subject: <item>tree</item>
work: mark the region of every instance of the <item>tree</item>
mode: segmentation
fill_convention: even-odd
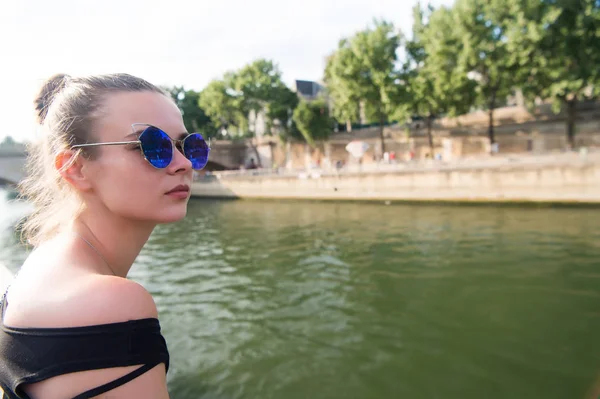
[[[284,85],[274,90],[271,97],[266,114],[268,123],[268,127],[267,131],[272,131],[277,134],[283,141],[287,141],[293,138],[302,138],[293,120],[293,113],[299,103],[298,95]]]
[[[567,119],[566,124],[567,138],[570,148],[575,148],[575,133],[577,104],[581,101],[597,97],[600,91],[600,2],[596,0],[539,0],[526,3],[528,7],[520,6],[516,29],[521,36],[527,38],[527,42],[522,44],[531,54],[526,74],[523,80],[524,92],[530,100],[537,96],[553,100],[553,107],[555,112],[566,108]]]
[[[353,89],[351,82],[352,78],[345,67],[342,60],[347,59],[352,55],[343,53],[349,51],[349,49],[340,48],[337,52],[328,57],[325,73],[325,80],[327,87],[327,93],[332,102],[332,116],[341,121],[345,122],[349,133],[352,129],[352,123],[359,120],[360,99],[358,96],[358,91]]]
[[[237,71],[227,73],[222,80],[216,80],[210,83],[200,95],[200,105],[217,125],[224,127],[235,126],[238,136],[247,134],[253,138],[257,135],[258,127],[258,115],[263,112],[266,117],[267,127],[266,134],[271,134],[271,128],[277,126],[279,130],[285,134],[290,130],[289,123],[293,109],[297,103],[296,95],[283,83],[279,69],[271,60],[259,59],[245,66]],[[249,129],[249,121],[251,112],[255,116],[253,126]],[[252,143],[256,154],[258,163],[260,164],[260,155],[254,143]]]
[[[235,79],[234,73],[229,73],[221,80],[213,80],[208,85],[200,94],[199,99],[199,105],[206,113],[210,117],[217,129],[226,129],[230,133],[234,133],[235,136],[241,136],[246,131],[247,123],[247,117],[242,109],[240,96],[234,93],[231,88],[233,79]]]
[[[234,90],[241,95],[242,110],[248,116],[252,111],[255,116],[253,130],[255,136],[258,132],[258,114],[264,113],[266,120],[266,134],[271,135],[271,128],[277,125],[280,132],[286,133],[290,130],[287,125],[297,101],[295,94],[283,83],[280,70],[274,62],[264,59],[258,59],[239,70],[234,81]],[[256,150],[257,155],[260,164],[260,156]]]
[[[432,131],[432,123],[435,118],[442,114],[453,116],[466,112],[474,102],[475,82],[471,81],[460,67],[458,61],[458,56],[461,46],[460,40],[455,33],[451,11],[443,7],[435,10],[429,6],[428,16],[418,3],[413,9],[414,24],[413,29],[413,39],[407,43],[408,62],[405,68],[405,79],[407,84],[410,107],[413,113],[425,117],[430,150],[432,155],[434,150]],[[426,16],[428,21],[424,23]]]
[[[329,111],[327,105],[323,99],[318,99],[310,102],[302,100],[293,112],[293,119],[304,139],[308,144],[314,147],[316,141],[327,140],[332,130],[332,126],[333,122],[329,115]]]
[[[199,101],[200,93],[193,90],[186,90],[180,86],[174,86],[176,87],[164,88],[171,96],[180,110],[181,111],[184,123],[188,132],[201,132],[205,138],[210,137],[214,137],[217,135],[217,131],[211,119],[199,105]]]
[[[453,10],[453,19],[452,24],[461,44],[461,49],[458,60],[459,69],[477,83],[477,93],[479,97],[479,101],[487,106],[489,119],[488,128],[489,141],[492,146],[495,142],[494,125],[494,111],[500,101],[509,95],[515,84],[519,66],[510,50],[510,44],[507,38],[506,33],[510,26],[513,17],[510,13],[510,3],[520,0],[457,0]]]
[[[293,104],[290,93],[294,94],[284,84],[281,77],[281,73],[278,68],[271,60],[259,59],[243,67],[243,68],[236,73],[233,83],[234,90],[239,93],[242,99],[242,106],[243,112],[249,115],[252,110],[256,116],[264,111],[270,125],[275,121],[269,117],[280,116],[286,120],[290,117],[284,114],[276,103],[278,100],[283,102],[280,106],[285,107]],[[256,135],[258,118],[255,118],[255,124],[253,127],[253,131]],[[273,112],[269,112],[269,108],[273,108]]]
[[[352,116],[357,104],[362,101],[372,109],[376,115],[380,126],[381,155],[385,152],[384,126],[397,107],[402,88],[398,83],[399,74],[396,68],[397,56],[396,52],[400,44],[401,34],[395,31],[393,24],[385,21],[375,21],[374,28],[368,28],[349,39],[344,39],[340,41],[337,51],[329,58],[325,73],[327,82],[332,84],[329,88],[333,99],[340,101],[344,116]]]

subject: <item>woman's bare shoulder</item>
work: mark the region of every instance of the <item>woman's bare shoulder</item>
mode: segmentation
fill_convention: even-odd
[[[4,323],[9,326],[26,328],[31,327],[63,328],[104,324],[131,320],[157,317],[156,306],[151,296],[143,286],[133,281],[119,277],[90,274],[72,275],[56,279],[54,272],[38,277],[16,278],[10,288]],[[142,364],[138,365],[83,371],[56,376],[40,382],[23,386],[30,397],[57,398],[71,397],[119,378],[139,368]],[[153,399],[168,399],[165,368],[165,364],[159,364],[142,375],[129,382],[110,391],[109,396],[116,399],[138,397]]]
[[[85,276],[63,280],[60,286],[42,288],[34,298],[29,290],[36,287],[20,284],[15,292],[15,301],[17,305],[13,309],[13,298],[9,297],[9,305],[4,324],[15,327],[72,327],[96,325],[139,319],[158,317],[156,307],[151,296],[145,288],[136,282],[118,277],[89,274]],[[131,366],[82,371],[57,376],[23,387],[30,397],[57,398],[73,397],[88,390],[115,380],[139,368],[142,364]],[[110,391],[106,396],[117,399],[142,397],[152,399],[168,399],[165,368],[165,364],[159,364],[135,379]]]
[[[126,321],[135,319],[154,318],[158,317],[156,305],[150,293],[141,285],[128,279],[112,276],[89,274],[62,281],[57,284],[41,286],[37,283],[27,284],[17,284],[17,289],[9,291],[8,304],[4,321],[6,325],[17,327],[43,327],[48,328],[85,326]]]
[[[87,278],[84,285],[80,288],[75,296],[82,299],[73,301],[70,305],[74,307],[74,311],[95,313],[94,320],[99,324],[158,317],[156,305],[150,293],[140,284],[129,279],[112,276],[93,275]]]

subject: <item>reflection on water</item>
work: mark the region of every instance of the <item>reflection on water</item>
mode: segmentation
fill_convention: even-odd
[[[589,396],[600,371],[600,345],[597,338],[600,327],[600,212],[593,209],[558,209],[471,207],[385,206],[376,204],[228,201],[191,201],[188,218],[178,224],[159,226],[140,255],[130,275],[154,293],[172,358],[168,384],[172,399],[295,398],[579,398]],[[26,254],[11,237],[4,214],[20,213],[22,205],[0,203],[1,260],[15,270]]]

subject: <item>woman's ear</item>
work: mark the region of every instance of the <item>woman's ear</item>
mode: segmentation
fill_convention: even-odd
[[[54,163],[56,169],[64,179],[76,189],[80,191],[89,191],[92,187],[91,183],[83,171],[83,164],[85,160],[80,155],[80,153],[72,150],[65,150],[60,152],[55,156]]]

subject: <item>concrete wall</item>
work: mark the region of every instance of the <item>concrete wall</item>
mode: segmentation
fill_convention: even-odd
[[[563,114],[552,114],[548,104],[540,106],[535,116],[522,107],[509,107],[498,109],[495,132],[500,154],[540,154],[564,151],[567,147],[566,127]],[[339,160],[348,164],[357,162],[345,151],[345,147],[351,140],[362,140],[369,144],[370,148],[362,159],[363,164],[375,163],[379,157],[375,154],[379,144],[379,127],[372,127],[349,132],[335,133],[327,143],[318,143],[314,149],[302,143],[291,143],[287,146],[274,140],[272,163],[280,167],[303,168],[320,165],[325,169]],[[434,154],[440,154],[447,161],[463,157],[479,156],[489,154],[490,150],[487,128],[487,113],[480,111],[460,118],[435,120],[433,129]],[[406,160],[412,154],[416,160],[431,157],[426,127],[422,121],[420,127],[395,125],[385,127],[386,151],[394,151],[398,161]],[[600,148],[600,108],[583,103],[577,119],[575,142],[576,147]]]
[[[543,126],[537,123],[508,128],[499,128],[496,137],[501,154],[540,154],[563,151],[568,146],[563,124]],[[339,161],[349,164],[357,163],[344,148],[353,138],[349,136],[335,136],[333,140],[326,143],[318,143],[314,149],[303,143],[290,143],[286,152],[286,145],[278,144],[273,146],[273,165],[298,169],[314,167],[318,165],[325,169]],[[452,136],[452,132],[439,130],[434,132],[434,152],[442,155],[445,161],[449,161],[463,157],[484,156],[490,152],[489,140],[485,128],[480,131],[466,132],[462,135]],[[415,159],[426,159],[430,151],[428,139],[424,130],[417,135],[407,136],[404,130],[398,127],[387,127],[386,131],[386,151],[395,151],[397,161],[407,161],[412,150]],[[579,125],[576,141],[577,147],[600,148],[600,121]],[[371,164],[376,162],[375,149],[379,144],[378,135],[357,137],[371,145],[362,160],[363,164]],[[267,162],[262,165],[268,167]]]
[[[542,165],[535,163],[512,165],[453,167],[433,169],[385,171],[322,176],[257,176],[213,178],[193,185],[192,194],[199,197],[332,199],[347,200],[486,201],[531,201],[600,203],[600,160],[586,161],[580,159],[568,162]]]
[[[551,102],[547,102],[538,104],[531,109],[524,106],[509,106],[496,108],[494,111],[494,125],[497,126],[526,123],[527,122],[555,122],[558,124],[564,124],[567,116],[565,109],[561,109],[558,113],[553,112]],[[489,121],[488,110],[479,110],[453,118],[440,118],[435,122],[445,128],[464,127],[487,127]],[[587,101],[577,103],[577,122],[596,121],[600,120],[600,102],[596,101]]]
[[[495,110],[495,136],[501,154],[537,154],[563,151],[567,146],[565,112],[553,114],[550,104],[541,104],[532,110],[517,106],[499,108]],[[490,152],[488,133],[488,111],[478,111],[455,118],[444,118],[433,121],[434,153],[442,155],[446,161],[455,158],[484,155]],[[333,134],[329,143],[329,157],[325,156],[324,145],[309,150],[309,157],[313,163],[327,161],[334,165],[336,161],[354,162],[344,148],[347,143],[353,140],[364,140],[372,146],[362,159],[363,164],[372,163],[378,158],[375,150],[379,145],[379,127],[372,127]],[[416,160],[431,157],[426,128],[423,120],[419,122],[405,125],[394,125],[385,127],[386,151],[395,151],[397,160],[403,160],[412,152]],[[578,107],[575,141],[575,147],[600,147],[600,103],[596,102],[580,103]],[[304,144],[294,143],[291,147],[287,164],[294,168],[305,168],[306,160]],[[283,155],[277,155],[275,161],[278,165],[282,165]],[[281,154],[278,148],[275,153]]]

